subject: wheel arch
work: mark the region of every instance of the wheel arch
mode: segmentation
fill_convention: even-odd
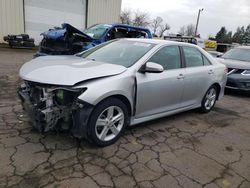
[[[209,87],[215,86],[217,89],[217,96],[216,100],[218,100],[221,90],[221,88],[220,84],[216,82],[216,83],[213,84]]]
[[[100,101],[99,100],[98,104],[106,100],[111,98],[115,98],[120,100],[127,106],[128,110],[129,116],[132,116],[132,105],[128,98],[125,96],[121,94],[113,94],[115,95],[111,95],[104,98]]]

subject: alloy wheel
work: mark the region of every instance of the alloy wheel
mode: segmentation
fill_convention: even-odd
[[[119,134],[122,129],[124,125],[124,120],[125,116],[123,111],[120,107],[116,106],[109,106],[109,107],[102,111],[102,113],[98,116],[95,127],[95,132],[97,137],[102,141],[109,141],[113,139]]]
[[[210,110],[214,105],[216,101],[217,92],[215,88],[211,87],[213,88],[210,88],[206,95],[205,100],[205,105],[204,105],[206,109],[206,110]]]

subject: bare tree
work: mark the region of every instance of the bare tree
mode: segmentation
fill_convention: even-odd
[[[159,32],[159,37],[162,37],[165,31],[169,30],[170,28],[170,27],[166,22],[164,25],[160,25]]]
[[[144,12],[136,11],[134,14],[133,25],[138,26],[146,27],[147,26],[151,23],[149,21],[149,17],[148,13]]]
[[[186,26],[182,26],[180,29],[178,33],[181,35],[194,36],[195,32],[195,26],[192,24],[190,24]]]
[[[153,31],[153,35],[156,35],[158,28],[162,25],[163,19],[161,17],[157,17],[154,19],[153,20],[151,24],[152,29]]]
[[[184,33],[188,36],[194,36],[195,34],[195,26],[192,24],[188,24],[190,25],[187,25],[186,29],[186,33]]]
[[[126,10],[122,11],[120,16],[120,20],[122,24],[128,24],[128,25],[132,24],[132,12],[129,10]]]
[[[179,31],[178,33],[181,35],[185,35],[186,29],[186,27],[184,26],[182,26]]]

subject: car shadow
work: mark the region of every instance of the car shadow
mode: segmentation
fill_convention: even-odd
[[[230,89],[226,89],[225,91],[225,95],[229,95],[238,97],[249,98],[250,96],[250,91],[243,91]]]

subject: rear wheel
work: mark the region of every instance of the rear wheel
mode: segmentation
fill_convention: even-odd
[[[218,92],[218,88],[215,86],[211,86],[206,93],[202,101],[201,106],[201,111],[204,113],[210,112],[214,106],[216,102],[218,93],[217,90]]]
[[[91,115],[90,120],[88,124],[88,128],[89,132],[88,137],[92,142],[99,146],[107,146],[112,144],[118,140],[124,131],[128,123],[128,110],[126,106],[123,102],[118,99],[114,98],[110,98],[102,102],[96,106]]]

